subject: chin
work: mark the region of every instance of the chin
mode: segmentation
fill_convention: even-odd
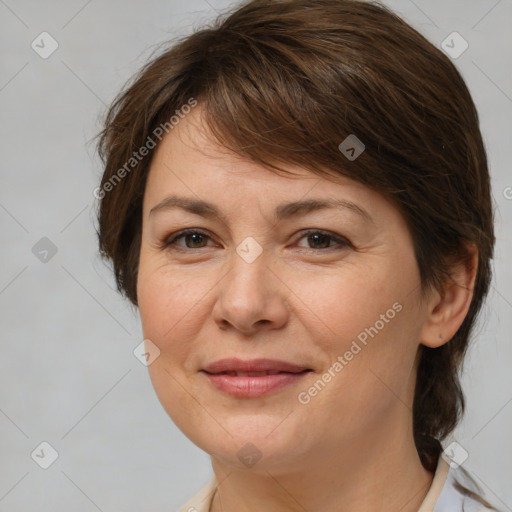
[[[218,420],[226,430],[223,430],[213,419],[205,428],[195,432],[189,439],[200,448],[212,456],[213,460],[218,459],[235,470],[248,470],[256,472],[272,472],[277,474],[288,466],[292,471],[296,464],[296,458],[301,455],[297,451],[297,437],[290,429],[291,424],[285,427],[286,420],[281,424],[286,415],[276,418],[272,416],[245,415],[245,417]],[[301,443],[301,452],[306,451],[306,443]]]

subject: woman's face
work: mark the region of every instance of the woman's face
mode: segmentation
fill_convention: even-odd
[[[354,181],[341,177],[334,182],[292,166],[293,178],[279,175],[217,147],[201,132],[199,106],[162,140],[153,159],[144,196],[142,240],[138,278],[138,301],[147,350],[161,353],[148,367],[158,398],[173,421],[196,445],[220,460],[238,467],[249,467],[258,460],[255,469],[294,470],[313,461],[314,457],[323,462],[336,453],[362,453],[394,431],[409,432],[415,376],[415,358],[427,312],[420,298],[420,280],[411,238],[402,215],[379,194]],[[203,370],[216,361],[234,358],[247,362],[256,359],[279,360],[311,371],[292,374],[211,377]],[[337,202],[331,207],[316,207],[313,202]],[[182,230],[198,230],[171,242]],[[351,165],[340,152],[340,165]]]

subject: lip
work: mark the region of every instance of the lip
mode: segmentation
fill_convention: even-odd
[[[278,391],[301,380],[312,370],[308,368],[283,361],[266,359],[255,359],[247,361],[236,359],[223,359],[209,365],[201,371],[209,380],[212,385],[218,390],[238,398],[252,398],[265,396]],[[252,372],[273,372],[273,374],[258,376],[239,376],[225,373],[241,372],[245,373]]]
[[[264,358],[248,360],[246,361],[235,358],[217,360],[204,368],[203,371],[213,374],[230,371],[243,372],[251,372],[274,371],[293,373],[298,373],[310,369],[306,366],[298,365],[284,361]]]

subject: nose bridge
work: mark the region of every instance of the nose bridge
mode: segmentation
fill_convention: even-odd
[[[224,295],[233,295],[240,304],[247,304],[247,307],[254,307],[253,302],[262,306],[264,301],[268,298],[273,288],[269,282],[269,274],[272,274],[269,254],[263,252],[263,248],[258,244],[261,249],[257,249],[253,242],[249,241],[244,241],[237,247],[230,260],[231,269],[226,278],[225,282]]]
[[[230,324],[240,330],[251,331],[257,325],[267,324],[275,327],[281,325],[286,319],[287,313],[284,290],[282,283],[275,275],[276,269],[273,268],[273,257],[259,243],[249,237],[241,242],[233,253],[229,263],[231,268],[220,284],[220,290],[215,310],[216,321],[226,324]]]

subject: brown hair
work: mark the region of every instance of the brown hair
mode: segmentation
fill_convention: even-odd
[[[204,107],[206,124],[218,141],[229,149],[276,172],[285,172],[278,164],[295,164],[322,176],[343,175],[369,186],[391,200],[403,214],[413,237],[423,290],[441,286],[449,274],[450,262],[468,259],[465,242],[471,242],[478,248],[478,266],[473,298],[466,318],[452,340],[435,350],[421,346],[413,411],[413,423],[416,446],[424,467],[434,472],[441,447],[440,442],[455,428],[465,406],[459,380],[459,372],[477,314],[490,285],[494,237],[490,181],[477,112],[467,87],[451,60],[390,10],[375,3],[353,0],[253,0],[240,5],[205,28],[181,39],[147,64],[110,106],[98,146],[105,166],[99,210],[99,245],[102,256],[112,260],[118,289],[137,306],[136,283],[141,236],[142,200],[152,155],[139,161],[106,193],[104,188],[156,130],[193,97]],[[365,144],[365,150],[356,160],[348,161],[337,146],[352,133]]]

